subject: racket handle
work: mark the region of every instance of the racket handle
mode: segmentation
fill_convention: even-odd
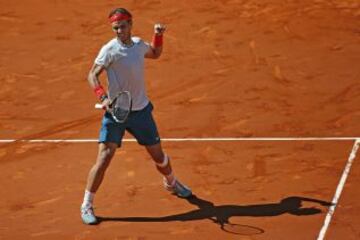
[[[104,109],[104,106],[102,104],[96,103],[94,107],[96,108],[94,109]]]

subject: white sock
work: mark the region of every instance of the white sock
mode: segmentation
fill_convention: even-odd
[[[93,203],[93,198],[94,200],[95,193],[93,193],[87,190],[85,190],[84,198],[83,200],[82,207],[91,207]]]

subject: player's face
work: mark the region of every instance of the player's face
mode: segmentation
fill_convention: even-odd
[[[132,25],[126,20],[122,20],[124,21],[117,21],[112,23],[112,27],[113,31],[117,34],[118,38],[120,38],[120,40],[124,41],[128,40],[131,36],[131,29]]]

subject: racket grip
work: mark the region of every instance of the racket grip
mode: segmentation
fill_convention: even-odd
[[[105,109],[103,105],[98,103],[96,103],[94,107],[96,108],[94,109]]]

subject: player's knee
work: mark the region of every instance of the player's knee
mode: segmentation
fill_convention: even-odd
[[[115,152],[115,150],[110,148],[104,148],[99,151],[99,152],[96,164],[97,168],[99,168],[101,170],[105,170],[109,164]]]
[[[98,157],[103,159],[107,159],[109,158],[111,159],[115,152],[117,148],[117,145],[115,144],[109,144],[101,143],[99,146],[99,152]]]

